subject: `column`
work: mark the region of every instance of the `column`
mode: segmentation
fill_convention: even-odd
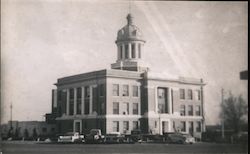
[[[69,89],[66,89],[66,94],[67,92],[66,97],[66,115],[69,115]]]
[[[155,89],[155,112],[157,115],[158,111],[158,103],[157,90],[158,86],[156,86]]]
[[[78,89],[74,88],[74,115],[76,115],[77,111],[77,90]]]
[[[169,114],[172,114],[173,113],[172,109],[172,105],[171,92],[172,92],[170,87],[169,89],[168,87],[168,105],[169,109],[168,110]]]
[[[117,60],[120,60],[121,58],[121,54],[120,45],[118,43],[117,48]]]
[[[80,88],[82,88],[82,96],[81,105],[82,111],[81,113],[83,116],[85,111],[84,110],[85,101],[84,90],[85,90],[84,86]]]
[[[93,103],[92,99],[93,101],[93,88],[91,84],[89,87],[90,92],[89,105],[89,114],[92,114]]]
[[[131,43],[128,43],[128,59],[131,59]]]

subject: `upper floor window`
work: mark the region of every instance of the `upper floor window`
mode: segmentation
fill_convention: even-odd
[[[113,114],[119,114],[119,103],[117,102],[113,102]]]
[[[190,89],[188,89],[188,99],[191,100],[193,99],[192,94],[192,90]]]
[[[123,115],[125,115],[129,114],[129,103],[127,102],[122,103],[124,104],[124,108]]]
[[[180,89],[180,99],[185,99],[185,89]]]
[[[90,96],[90,87],[88,86],[86,86],[84,91],[85,93],[84,97],[85,95],[85,98],[89,98]]]
[[[131,53],[132,51],[132,58],[133,58],[137,57],[135,55],[135,44],[132,44],[131,49],[132,49]]]
[[[119,96],[119,85],[117,84],[113,84],[113,96]]]
[[[201,110],[200,105],[196,105],[195,110],[196,115],[199,116],[201,115]]]
[[[81,99],[82,97],[82,88],[80,87],[78,88],[77,89],[77,99]]]
[[[74,89],[70,89],[69,92],[69,97],[70,99],[74,99]]]
[[[140,112],[137,110],[139,110],[138,103],[133,103],[133,114],[136,115]]]
[[[193,106],[192,105],[188,105],[188,115],[191,115],[192,117],[193,113]]]
[[[181,116],[185,116],[185,105],[181,105],[180,108],[180,114]]]
[[[139,92],[138,88],[139,90],[138,86],[133,86],[133,95],[134,97],[138,97],[139,93]]]
[[[125,96],[129,96],[129,85],[123,85],[123,94],[121,95]]]
[[[195,100],[201,100],[201,94],[200,90],[195,90]]]
[[[104,96],[104,84],[100,84],[99,86],[100,90],[100,96]]]
[[[165,98],[165,89],[161,88],[156,89],[158,90],[158,98]]]

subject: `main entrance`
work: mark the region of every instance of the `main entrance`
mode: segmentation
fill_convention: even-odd
[[[82,121],[80,120],[74,120],[74,124],[73,131],[76,132],[82,133]]]

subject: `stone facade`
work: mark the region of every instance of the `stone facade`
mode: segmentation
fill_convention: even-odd
[[[204,82],[200,79],[191,79],[180,77],[175,79],[171,79],[163,76],[154,76],[152,71],[143,65],[141,58],[143,52],[142,48],[145,42],[139,29],[133,23],[130,13],[127,18],[128,24],[120,30],[119,29],[116,43],[118,48],[118,54],[116,63],[111,64],[111,69],[108,69],[71,76],[58,79],[56,85],[57,89],[53,90],[52,101],[53,115],[56,115],[56,120],[59,132],[62,133],[73,131],[87,134],[90,129],[97,128],[101,129],[103,133],[118,132],[125,134],[130,134],[131,130],[136,129],[141,129],[144,133],[161,134],[168,132],[179,131],[189,133],[198,138],[201,138],[201,132],[205,131],[204,110],[204,97],[203,92]]]

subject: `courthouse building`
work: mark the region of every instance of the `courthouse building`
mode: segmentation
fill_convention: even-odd
[[[146,43],[139,28],[134,25],[132,15],[128,13],[127,20],[127,25],[118,31],[116,40],[117,50],[117,59],[115,63],[111,64],[111,69],[106,69],[67,77],[59,78],[56,84],[57,88],[52,91],[52,115],[55,115],[55,119],[60,133],[72,131],[84,133],[88,133],[90,129],[97,128],[101,129],[104,134],[112,132],[120,132],[124,134],[130,134],[131,130],[136,129],[140,129],[143,133],[161,134],[165,132],[170,132],[179,131],[189,133],[199,138],[205,127],[204,116],[204,102],[203,93],[204,82],[200,79],[193,79],[180,77],[175,79],[170,79],[162,77],[154,77],[153,73],[143,64],[143,50]]]

